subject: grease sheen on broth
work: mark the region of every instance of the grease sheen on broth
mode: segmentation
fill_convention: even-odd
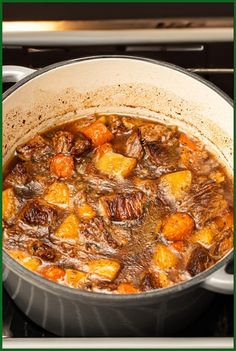
[[[5,172],[3,186],[3,246],[10,255],[25,267],[46,278],[61,284],[76,288],[110,293],[129,294],[168,287],[186,280],[200,273],[211,266],[224,256],[233,246],[233,215],[232,182],[215,157],[207,151],[200,141],[183,133],[176,127],[137,117],[96,114],[70,122],[36,136],[24,144],[17,147],[15,155]]]

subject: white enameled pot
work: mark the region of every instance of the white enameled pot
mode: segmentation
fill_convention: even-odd
[[[132,114],[160,120],[162,122],[178,125],[183,131],[200,138],[225,166],[231,177],[233,170],[233,108],[232,101],[216,87],[183,69],[170,64],[137,57],[99,56],[58,63],[36,71],[22,67],[12,66],[3,67],[3,81],[19,82],[3,94],[3,165],[7,163],[17,145],[25,141],[37,132],[42,131],[57,124],[96,112]],[[233,293],[233,275],[227,274],[224,267],[233,256],[232,250],[221,260],[213,266],[190,280],[172,287],[134,295],[117,295],[89,292],[70,288],[48,281],[26,269],[11,258],[7,253],[3,252],[4,271],[3,276],[4,284],[9,294],[24,313],[41,326],[59,335],[74,336],[128,336],[169,335],[189,324],[195,318],[206,308],[213,295],[210,291],[228,294]]]

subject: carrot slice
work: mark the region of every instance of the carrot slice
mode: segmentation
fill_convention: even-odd
[[[113,135],[108,129],[102,122],[94,122],[89,126],[80,130],[82,134],[83,134],[92,141],[93,145],[95,146],[99,146],[110,141],[113,137]]]
[[[117,291],[121,294],[131,294],[140,292],[136,289],[131,283],[120,283],[118,286]]]
[[[46,278],[53,281],[57,281],[65,276],[65,270],[57,266],[48,266],[43,269],[41,273]]]
[[[181,133],[179,139],[180,143],[185,146],[189,148],[190,150],[195,151],[199,151],[199,147],[197,146],[195,142],[194,142],[185,135],[187,134]]]
[[[52,157],[50,164],[50,171],[56,175],[58,177],[66,178],[70,178],[73,174],[74,168],[74,164],[73,157],[71,156],[66,155],[62,154],[57,154],[56,156]]]

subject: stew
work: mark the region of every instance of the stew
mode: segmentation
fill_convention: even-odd
[[[34,136],[31,140],[17,147],[15,155],[5,171],[3,186],[3,225],[4,229],[3,244],[6,251],[23,266],[48,279],[70,287],[108,293],[128,294],[168,287],[186,280],[202,272],[222,258],[233,246],[233,217],[232,182],[224,168],[200,141],[183,133],[175,126],[165,125],[145,118],[117,115],[106,115],[96,114],[81,118]]]

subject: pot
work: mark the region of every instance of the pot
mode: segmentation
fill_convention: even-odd
[[[58,63],[34,72],[30,69],[13,66],[3,67],[3,77],[5,81],[20,81],[3,94],[3,162],[5,166],[17,145],[25,141],[38,132],[60,123],[92,113],[97,112],[134,114],[159,120],[166,123],[177,124],[184,132],[193,134],[204,142],[210,151],[214,152],[232,175],[233,162],[232,157],[233,119],[233,108],[231,100],[217,88],[197,76],[189,73],[183,69],[167,63],[134,57],[105,56],[86,58]],[[58,335],[65,336],[173,336],[175,332],[187,326],[207,308],[215,292],[229,294],[233,293],[233,275],[227,274],[224,267],[233,256],[232,251],[212,267],[186,282],[168,288],[132,295],[117,295],[84,291],[63,286],[47,280],[26,269],[10,257],[7,253],[3,251],[3,279],[6,290],[17,305],[29,318],[42,327]]]

